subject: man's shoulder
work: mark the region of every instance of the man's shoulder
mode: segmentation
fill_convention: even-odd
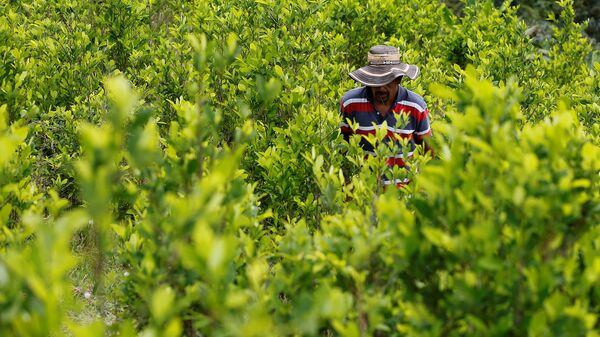
[[[427,105],[422,97],[418,94],[408,89],[406,89],[407,93],[403,99],[398,103],[402,104],[409,105],[419,109],[420,111],[427,109]]]
[[[366,87],[358,87],[360,88],[355,88],[348,91],[343,95],[342,99],[342,103],[347,101],[351,99],[363,98],[367,98]]]

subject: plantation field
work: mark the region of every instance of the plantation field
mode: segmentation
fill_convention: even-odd
[[[553,10],[527,23],[518,15],[536,6],[523,0],[521,9],[496,1],[393,0],[190,0],[4,1],[0,7],[0,336],[413,336],[417,337],[452,336],[600,336],[600,54],[583,33],[585,28],[572,0],[541,1]],[[365,156],[356,136],[346,143],[339,131],[341,96],[358,85],[347,74],[366,64],[368,48],[379,43],[398,47],[403,62],[420,66],[420,77],[401,84],[423,96],[429,108],[435,157],[420,150],[405,159],[411,170],[390,169],[386,164],[387,146],[376,147],[377,156]],[[411,181],[403,188],[385,188],[380,176]],[[386,135],[379,129],[370,141],[379,145]]]

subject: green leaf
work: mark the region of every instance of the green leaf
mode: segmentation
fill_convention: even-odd
[[[158,324],[161,324],[169,319],[170,313],[174,310],[175,300],[176,295],[173,289],[169,286],[163,285],[154,291],[151,296],[150,303],[150,310],[152,314],[152,317],[156,320]]]

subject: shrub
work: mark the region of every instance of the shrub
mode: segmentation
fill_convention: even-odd
[[[599,66],[569,1],[562,1],[547,39],[536,39],[512,6],[495,7],[492,1],[466,2],[459,17],[438,1],[262,1],[146,1],[54,2],[39,0],[28,3],[5,2],[0,7],[0,53],[5,61],[0,70],[0,334],[12,336],[86,336],[305,335],[382,336],[537,335],[593,336],[597,333],[599,186]],[[437,158],[417,154],[409,160],[411,171],[389,171],[385,164],[385,147],[378,147],[379,156],[365,158],[355,137],[346,143],[338,133],[340,95],[355,85],[346,74],[365,63],[365,51],[376,42],[399,46],[404,61],[421,66],[422,76],[404,85],[424,96],[431,114]],[[409,177],[412,182],[402,189],[383,188],[379,178],[383,174]]]

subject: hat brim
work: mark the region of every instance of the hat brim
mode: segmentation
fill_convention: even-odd
[[[405,64],[399,63],[401,64],[383,65],[368,65],[354,71],[349,74],[353,79],[367,86],[384,86],[391,82],[398,77],[405,76],[413,80],[419,76],[419,68],[414,65]]]

